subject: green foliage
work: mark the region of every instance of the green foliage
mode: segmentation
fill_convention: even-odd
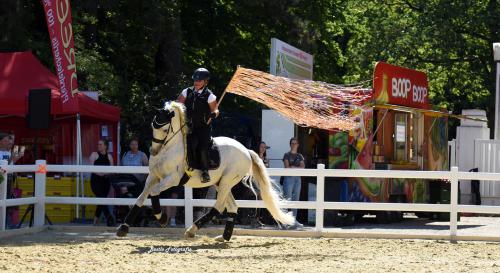
[[[100,90],[102,100],[122,108],[122,126],[124,141],[135,134],[145,141],[150,138],[149,123],[154,112],[166,100],[174,100],[182,89],[191,84],[190,75],[195,68],[203,66],[212,71],[211,89],[220,96],[238,65],[264,71],[269,69],[270,38],[275,37],[314,54],[314,80],[336,83],[362,83],[370,87],[373,66],[377,60],[422,70],[427,73],[430,81],[430,93],[433,103],[458,113],[464,108],[486,108],[492,122],[494,85],[494,74],[491,43],[500,41],[500,4],[495,0],[468,1],[450,0],[347,0],[256,0],[252,1],[232,0],[153,0],[149,1],[129,0],[103,1],[71,1],[77,54],[77,65],[80,90]],[[49,67],[54,67],[42,6],[38,1],[8,0],[0,8],[0,50],[7,51],[31,50]],[[228,95],[221,106],[223,111],[243,113],[258,118],[262,106],[245,98]]]
[[[500,4],[496,0],[484,1],[462,1],[440,0],[431,1],[419,0],[387,0],[385,1],[350,1],[350,5],[346,12],[349,27],[354,34],[350,39],[347,54],[349,62],[346,74],[343,78],[347,81],[357,81],[371,78],[371,70],[375,62],[379,60],[420,70],[427,73],[430,84],[430,96],[434,104],[439,107],[445,107],[455,113],[460,113],[461,109],[470,108],[488,109],[490,124],[492,126],[494,105],[494,87],[492,43],[500,40]]]

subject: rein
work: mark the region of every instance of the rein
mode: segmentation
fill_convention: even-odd
[[[160,151],[169,141],[175,137],[178,132],[182,130],[185,125],[186,127],[186,123],[183,124],[168,140],[167,138],[169,133],[174,131],[173,130],[171,123],[170,124],[169,129],[167,129],[168,133],[167,134],[163,140],[159,139],[153,137],[152,141],[156,143],[162,144],[162,148],[161,146]]]

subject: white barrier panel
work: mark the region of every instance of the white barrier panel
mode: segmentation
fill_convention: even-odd
[[[34,197],[27,197],[29,198],[25,198],[7,199],[5,202],[7,207],[15,206],[28,205],[35,204],[38,202],[38,198]]]
[[[311,209],[316,211],[316,231],[321,232],[323,228],[324,210],[396,211],[433,212],[450,212],[450,237],[452,241],[457,234],[457,212],[500,214],[500,207],[488,206],[458,205],[458,179],[472,180],[496,181],[500,175],[496,173],[479,173],[459,172],[457,167],[452,167],[450,171],[415,171],[324,169],[324,165],[320,164],[317,169],[280,169],[274,168],[268,169],[269,175],[276,176],[304,176],[317,177],[317,192],[316,201],[287,201],[282,203],[283,208]],[[451,199],[449,204],[382,203],[346,202],[324,202],[324,189],[325,177],[349,177],[394,178],[438,179],[451,181]],[[5,199],[6,183],[2,183],[0,190],[0,214],[5,212],[5,207],[27,204],[35,204],[35,225],[39,226],[44,224],[44,212],[46,204],[110,205],[135,205],[135,199],[125,198],[95,198],[73,197],[45,197],[46,172],[91,172],[114,173],[148,173],[148,167],[98,166],[45,165],[45,161],[37,161],[37,165],[22,165],[18,166],[2,165],[9,172],[36,172],[35,179],[35,197],[7,200]],[[216,200],[198,199],[192,199],[192,189],[185,187],[185,199],[160,199],[161,206],[185,206],[185,222],[187,227],[193,223],[193,207],[212,207]],[[238,206],[244,208],[264,208],[264,202],[260,200],[237,200]],[[2,230],[5,230],[5,216],[0,221]],[[146,205],[150,205],[150,200],[146,200]]]
[[[479,172],[488,172],[495,173],[500,171],[500,141],[496,140],[482,139],[476,139],[474,142],[474,162],[475,166],[479,168]],[[493,204],[497,203],[500,196],[500,184],[495,181],[486,181],[483,179],[481,179],[480,184],[480,193],[483,200],[483,204]]]

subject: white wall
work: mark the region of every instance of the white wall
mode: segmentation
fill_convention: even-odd
[[[284,167],[282,159],[284,154],[290,150],[289,142],[290,138],[294,136],[294,123],[274,110],[262,110],[262,141],[272,148],[267,150],[267,156],[270,161],[270,168],[282,168]],[[275,179],[279,179],[279,177],[272,177]]]
[[[476,139],[489,139],[490,130],[484,122],[473,121],[463,119],[465,120],[461,120],[461,125],[457,127],[456,144],[456,158],[459,170],[467,172],[471,169],[476,167],[474,161],[474,143]],[[470,180],[460,180],[461,200],[461,204],[470,204],[471,198],[471,187]],[[486,119],[486,113],[482,110],[463,110],[461,114],[470,117]]]

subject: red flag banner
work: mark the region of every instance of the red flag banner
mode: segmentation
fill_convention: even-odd
[[[74,112],[78,111],[78,101],[76,95],[78,92],[76,66],[76,62],[74,44],[71,11],[69,0],[41,0],[44,7],[48,29],[52,46],[52,50],[57,77],[58,77],[61,96],[62,110],[65,112]]]
[[[371,97],[371,91],[361,86],[347,86],[332,84],[316,81],[291,79],[273,75],[260,71],[238,67],[225,91],[246,97],[272,108],[298,125],[329,130],[343,130],[347,131],[359,127],[361,119],[358,111]]]

